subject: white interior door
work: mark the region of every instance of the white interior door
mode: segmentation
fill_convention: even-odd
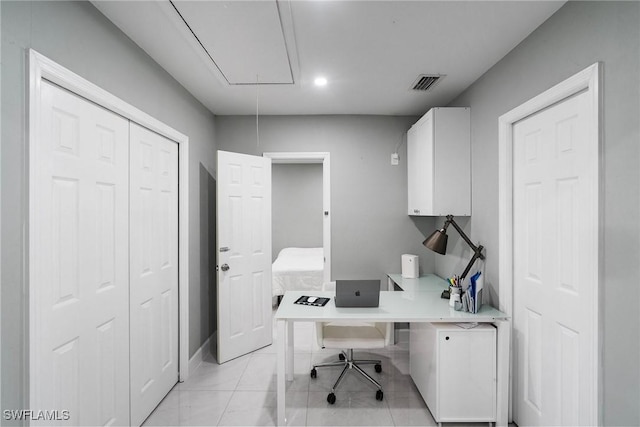
[[[30,409],[69,410],[67,423],[71,425],[128,425],[129,417],[128,217],[128,121],[73,94],[43,81],[41,89],[40,129],[38,142],[33,146],[30,218],[30,248],[32,304],[31,347],[31,392]]]
[[[144,420],[178,381],[178,148],[176,143],[132,122],[130,131],[131,163],[131,225],[130,230],[131,270],[130,276],[131,356],[131,425],[140,425]]]
[[[217,174],[217,252],[218,278],[217,282],[218,324],[217,361],[221,363],[270,344],[272,340],[271,284],[271,159],[242,154],[218,151]]]
[[[597,278],[591,268],[599,262],[594,256],[593,245],[597,242],[598,224],[590,208],[598,196],[590,189],[597,188],[592,182],[597,173],[593,168],[585,142],[588,131],[587,114],[590,96],[583,92],[550,107],[515,124],[513,128],[514,150],[513,199],[514,207],[514,358],[514,421],[519,425],[590,425],[598,422],[590,418],[594,392],[592,388],[597,370],[591,349],[597,333],[590,311],[597,296]]]

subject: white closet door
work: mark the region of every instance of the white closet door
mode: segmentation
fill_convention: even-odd
[[[131,168],[130,182],[131,194],[130,240],[131,260],[130,284],[131,344],[131,424],[139,426],[178,381],[178,179],[178,147],[176,143],[131,122],[130,132]]]
[[[43,81],[41,90],[40,131],[32,153],[33,182],[31,182],[30,231],[32,308],[31,389],[30,409],[68,410],[69,419],[61,423],[72,425],[127,425],[129,420],[128,223],[128,121],[73,94]]]
[[[596,173],[589,158],[587,113],[591,96],[584,92],[554,105],[514,125],[514,366],[514,421],[519,425],[593,425],[597,421],[590,418],[594,383],[593,376],[597,371],[591,350],[597,330],[590,311],[597,293],[597,279],[590,269],[598,262],[592,245],[597,241],[598,223],[590,213],[597,196],[593,191]]]

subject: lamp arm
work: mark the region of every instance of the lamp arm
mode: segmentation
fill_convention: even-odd
[[[480,254],[481,249],[475,246],[475,245],[458,225],[455,221],[452,215],[448,215],[447,218],[447,222],[448,222],[457,230],[460,235],[465,241],[474,251],[477,255],[478,253],[480,259],[484,259],[484,255]]]
[[[459,234],[472,249],[475,253],[467,265],[461,277],[463,280],[467,275],[472,266],[478,258],[484,261],[485,257],[482,253],[483,247],[482,245],[477,246],[473,244],[473,243],[455,221],[453,215],[447,215],[447,223],[451,224],[457,230]]]
[[[467,265],[464,271],[461,276],[461,278],[463,281],[466,277],[469,271],[475,262],[478,258],[483,259],[484,259],[484,254],[483,256],[481,252],[484,246],[480,245]]]

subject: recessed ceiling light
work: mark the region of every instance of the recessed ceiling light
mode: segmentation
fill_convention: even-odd
[[[316,79],[315,77],[314,84],[317,86],[326,86],[327,84],[327,79],[324,77],[317,77]]]

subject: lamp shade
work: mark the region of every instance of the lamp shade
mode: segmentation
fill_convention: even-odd
[[[437,253],[444,255],[446,251],[448,236],[444,228],[434,231],[425,241],[424,239],[423,245],[428,248]]]

